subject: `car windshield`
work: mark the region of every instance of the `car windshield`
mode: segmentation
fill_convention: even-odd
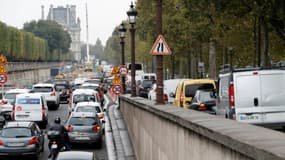
[[[101,111],[100,107],[96,106],[78,106],[76,110],[76,112],[93,112],[100,113]]]
[[[35,92],[52,92],[53,90],[53,88],[51,87],[34,87],[32,91]]]
[[[14,127],[16,128],[7,128],[3,129],[1,133],[1,137],[10,138],[14,138],[27,137],[31,137],[32,135],[32,133],[30,129],[28,128]]]
[[[91,126],[96,124],[96,122],[94,118],[90,117],[71,117],[69,123],[68,123],[69,125],[78,126]]]
[[[213,98],[213,93],[211,92],[200,92],[199,97],[200,101],[204,102],[209,101],[215,100],[214,96]]]
[[[214,85],[210,83],[205,83],[203,84],[195,84],[187,85],[185,89],[185,96],[188,97],[194,97],[196,91],[199,90],[205,90],[214,89]]]
[[[40,104],[40,99],[38,98],[21,98],[17,99],[17,104]]]
[[[78,95],[74,95],[73,100],[74,103],[83,102],[87,102],[91,101],[95,102],[96,100],[94,95],[90,95],[80,94]]]
[[[142,82],[142,86],[145,87],[151,87],[154,82],[155,81],[149,80],[145,80]]]

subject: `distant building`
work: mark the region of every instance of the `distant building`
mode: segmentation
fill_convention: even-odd
[[[73,52],[74,56],[74,60],[79,61],[77,62],[81,61],[81,51],[80,32],[81,31],[80,24],[80,19],[78,18],[76,18],[76,6],[74,5],[66,5],[66,8],[61,6],[57,7],[58,8],[53,8],[53,5],[50,5],[49,12],[47,18],[49,20],[53,20],[62,25],[64,29],[68,31],[71,37],[71,41],[72,40],[70,48],[71,52]]]

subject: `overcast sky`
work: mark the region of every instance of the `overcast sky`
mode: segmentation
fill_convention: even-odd
[[[66,7],[66,5],[76,5],[76,11],[77,17],[79,17],[81,21],[81,41],[86,41],[86,24],[85,5],[87,1],[88,7],[89,35],[89,43],[94,44],[98,37],[102,42],[104,46],[106,42],[111,35],[115,26],[118,26],[122,21],[127,19],[126,11],[128,10],[130,5],[133,0],[0,0],[0,20],[8,25],[21,29],[24,23],[33,20],[39,20],[41,17],[41,5],[44,5],[45,9],[45,18],[48,14],[48,11],[52,3],[54,7],[62,6]]]

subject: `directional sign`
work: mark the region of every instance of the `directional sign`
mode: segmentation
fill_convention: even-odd
[[[124,66],[124,65],[120,67],[120,75],[125,76],[128,74],[128,70],[127,66]]]
[[[113,87],[112,85],[111,92],[114,94],[118,94],[122,93],[122,87],[119,85],[114,85]]]
[[[8,81],[8,77],[7,74],[0,74],[0,83],[1,85],[7,82]]]
[[[159,35],[156,40],[150,52],[151,55],[171,55],[171,51],[170,48],[166,42],[163,36],[161,35]]]

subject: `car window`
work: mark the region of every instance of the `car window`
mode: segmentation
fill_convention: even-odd
[[[25,137],[29,137],[32,136],[32,133],[30,129],[28,128],[14,127],[16,128],[6,128],[2,130],[1,135],[2,137],[11,138]]]
[[[212,93],[210,92],[200,92],[199,97],[200,101],[204,102],[214,100],[216,99],[214,98]]]
[[[51,87],[34,87],[33,90],[33,92],[52,92],[53,90],[53,88]]]
[[[17,99],[17,104],[40,104],[40,99],[38,98],[21,98]]]
[[[194,97],[196,91],[199,90],[205,90],[214,89],[214,85],[210,83],[205,83],[203,84],[196,84],[186,85],[185,90],[185,96],[188,97]]]
[[[96,100],[94,95],[89,95],[77,94],[79,95],[74,95],[73,100],[74,103],[82,102],[86,102],[91,101],[95,102]]]
[[[94,125],[96,124],[96,120],[94,118],[90,117],[71,117],[69,123],[68,123],[69,125],[80,126],[89,126]]]
[[[6,93],[5,95],[5,99],[15,99],[17,94],[19,93]]]
[[[93,106],[78,106],[76,110],[76,112],[93,112],[100,113],[100,108],[96,106],[91,107]]]
[[[142,82],[142,86],[145,87],[151,87],[154,82],[155,81],[145,80]]]

